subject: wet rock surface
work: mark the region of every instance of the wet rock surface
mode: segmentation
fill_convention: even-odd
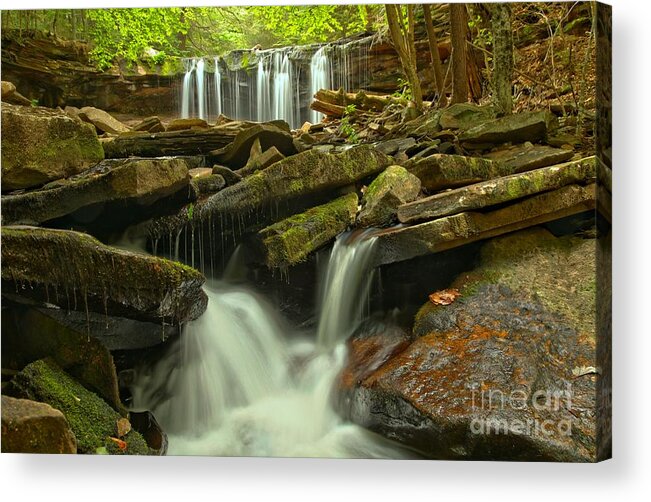
[[[350,193],[321,206],[314,207],[303,213],[297,214],[263,229],[257,234],[268,268],[282,268],[294,265],[306,259],[309,254],[315,251],[330,241],[353,224],[357,213],[358,198],[356,193]]]
[[[599,377],[595,368],[595,320],[592,314],[595,302],[595,241],[572,238],[558,239],[542,231],[533,230],[494,240],[484,246],[480,268],[458,278],[453,285],[462,295],[451,305],[426,304],[415,318],[414,335],[418,338],[406,348],[369,374],[357,368],[366,361],[353,349],[342,388],[350,388],[350,372],[361,375],[348,395],[349,405],[347,416],[356,422],[413,448],[431,458],[578,461],[596,461],[595,438],[595,383]]]
[[[64,309],[95,312],[160,323],[181,323],[198,317],[206,308],[207,298],[201,288],[205,279],[198,271],[181,264],[143,254],[108,247],[88,235],[76,232],[28,227],[2,227],[2,277],[3,295],[12,295],[56,305]]]

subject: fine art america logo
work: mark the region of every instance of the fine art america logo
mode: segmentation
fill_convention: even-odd
[[[499,390],[478,390],[479,384],[472,391],[472,406],[475,411],[480,410],[485,411],[484,416],[477,416],[469,423],[472,434],[509,434],[535,436],[550,436],[554,435],[571,436],[572,432],[571,412],[572,408],[572,389],[570,383],[566,383],[566,389],[544,389],[538,390],[531,394],[524,390],[514,390],[509,393],[505,393]]]

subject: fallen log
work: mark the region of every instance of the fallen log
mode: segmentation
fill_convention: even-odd
[[[106,158],[147,157],[178,156],[187,155],[205,155],[214,150],[221,149],[232,143],[238,133],[247,128],[252,127],[256,123],[236,121],[206,129],[194,130],[190,129],[156,133],[140,132],[125,133],[112,140],[103,143],[104,150]]]
[[[400,103],[406,106],[406,101],[400,98],[396,98],[389,95],[379,95],[369,94],[363,91],[355,93],[348,93],[341,89],[337,91],[321,89],[314,96],[315,99],[310,106],[313,110],[326,114],[330,117],[342,117],[345,113],[346,106],[354,105],[356,110],[380,112],[389,104]]]
[[[586,183],[595,179],[595,156],[555,166],[546,167],[523,173],[507,176],[441,193],[409,203],[401,205],[398,209],[398,220],[403,223],[409,223],[443,217],[469,210],[484,208],[519,199],[539,193],[560,188],[573,183]]]
[[[559,189],[534,196],[500,209],[485,213],[475,212],[465,212],[415,225],[384,231],[377,236],[376,251],[373,261],[374,266],[382,265],[407,260],[415,257],[438,252],[544,223],[585,211],[594,210],[596,205],[596,191],[594,183],[587,186],[569,185]]]

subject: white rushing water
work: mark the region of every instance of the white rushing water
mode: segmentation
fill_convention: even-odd
[[[333,252],[329,267],[343,270],[343,275],[327,272],[328,281],[323,292],[319,332],[324,338],[317,343],[313,336],[302,336],[287,325],[269,303],[248,289],[221,283],[206,289],[209,299],[207,311],[197,320],[187,324],[181,337],[180,351],[173,350],[152,368],[141,371],[133,390],[134,409],[151,409],[169,436],[168,454],[238,456],[299,456],[303,457],[400,458],[408,455],[393,444],[358,426],[344,422],[330,406],[332,386],[345,361],[344,333],[348,333],[355,327],[343,321],[354,322],[348,302],[363,303],[365,298],[353,298],[353,292],[367,292],[369,279],[366,257],[372,248],[372,241],[354,240],[346,235],[339,238]],[[342,322],[325,323],[322,316],[340,316]]]
[[[317,50],[311,60],[310,69],[310,76],[311,80],[310,87],[310,96],[314,96],[320,89],[330,89],[330,62],[326,50],[326,45]],[[319,112],[312,110],[310,112],[310,121],[313,123],[319,123],[324,115]]]
[[[330,44],[319,47],[309,61],[309,68],[304,55],[314,48],[298,47],[288,47],[246,52],[246,60],[257,59],[257,63],[250,66],[230,68],[225,59],[214,57],[191,58],[184,61],[185,66],[180,101],[180,111],[182,118],[197,117],[210,121],[216,119],[222,112],[234,119],[266,121],[278,119],[285,119],[292,128],[300,127],[306,119],[314,123],[321,121],[322,115],[309,109],[314,93],[322,88],[335,89],[342,87],[349,92],[369,85],[368,51],[370,42],[354,40],[348,43]]]

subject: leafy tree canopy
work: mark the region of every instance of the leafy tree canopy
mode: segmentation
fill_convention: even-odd
[[[172,56],[219,55],[232,49],[252,47],[259,44],[265,47],[326,42],[378,27],[383,15],[382,7],[375,5],[309,5],[301,6],[233,7],[195,7],[68,10],[3,11],[2,29],[33,29],[51,32],[62,37],[88,41],[92,45],[91,58],[101,68],[110,66],[117,57],[132,62],[141,58],[151,48],[159,52],[158,57]]]

